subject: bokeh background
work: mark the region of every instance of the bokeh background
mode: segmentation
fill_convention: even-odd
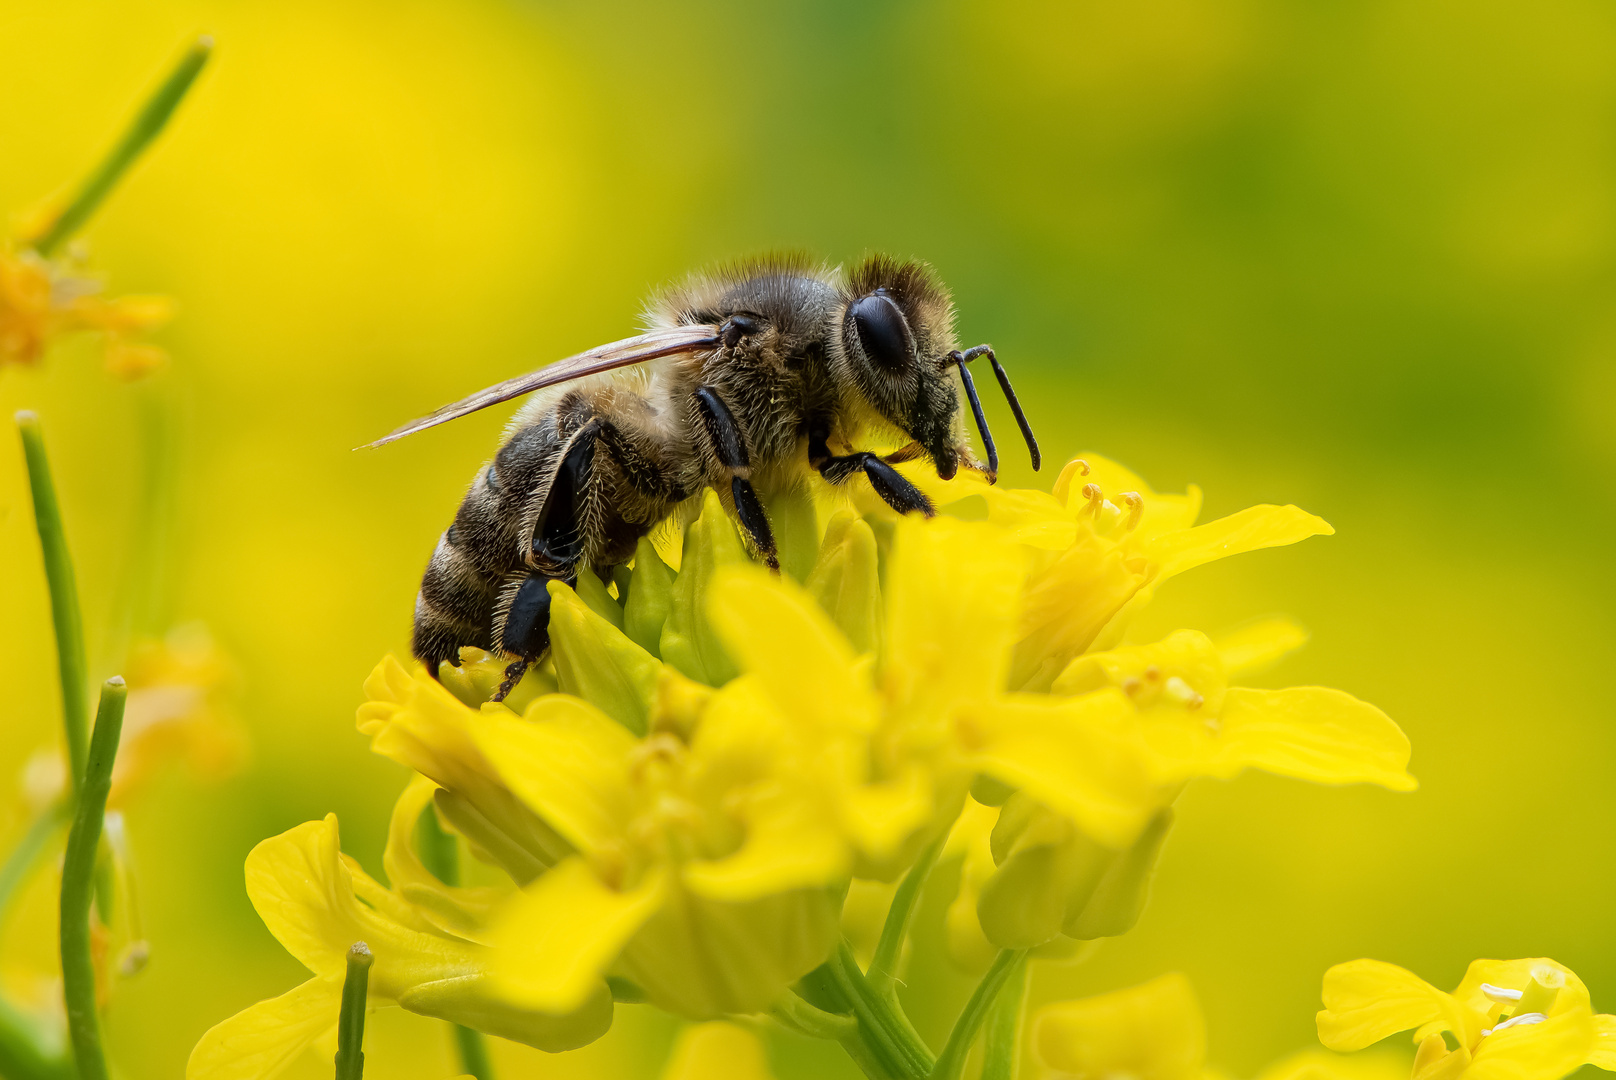
[[[38,369],[0,371],[0,412],[38,408],[57,464],[98,678],[119,663],[112,616],[131,560],[141,393],[169,394],[182,417],[169,616],[203,620],[239,667],[251,763],[222,785],[170,771],[130,814],[153,960],[114,1002],[110,1045],[125,1077],[174,1077],[207,1026],[303,977],[249,908],[241,860],[258,839],[335,810],[348,849],[374,870],[402,770],[369,754],[351,722],[363,677],[384,652],[404,649],[418,571],[505,418],[495,410],[374,453],[349,449],[462,392],[629,331],[646,291],[705,263],[769,247],[802,247],[840,261],[874,248],[930,259],[955,290],[965,340],[992,340],[1017,380],[1052,462],[1091,449],[1128,463],[1164,491],[1201,483],[1212,517],[1258,501],[1296,502],[1334,522],[1339,535],[1214,565],[1168,587],[1141,632],[1291,613],[1314,640],[1265,679],[1340,686],[1385,708],[1412,736],[1419,793],[1324,789],[1255,775],[1191,788],[1142,925],[1077,969],[1041,969],[1033,992],[1042,1000],[1187,971],[1209,1011],[1212,1062],[1237,1078],[1310,1044],[1322,970],[1360,954],[1396,961],[1451,986],[1473,956],[1554,955],[1588,980],[1597,1006],[1616,1007],[1615,686],[1616,364],[1616,12],[1593,0],[1369,0],[1354,4],[1239,0],[737,3],[293,0],[280,3],[59,0],[0,4],[0,210],[20,212],[81,175],[191,34],[215,33],[219,50],[176,122],[86,231],[95,263],[121,291],[172,294],[181,316],[157,338],[175,355],[161,386],[138,392],[103,375],[93,343],[61,346]],[[49,615],[17,443],[0,439],[0,834],[14,835],[21,763],[59,730]],[[507,1076],[654,1076],[674,1026],[628,1007],[605,1042],[561,1058],[501,1046]],[[443,1026],[393,1010],[374,1020],[367,1053],[376,1076],[441,1077],[454,1072]],[[48,892],[37,889],[0,931],[0,956],[48,958]],[[965,984],[942,970],[923,969],[908,991],[925,1030],[940,1033]],[[781,1042],[782,1076],[838,1075],[837,1054]],[[1004,406],[990,400],[1014,484],[1031,483]],[[328,1073],[311,1054],[296,1075]]]

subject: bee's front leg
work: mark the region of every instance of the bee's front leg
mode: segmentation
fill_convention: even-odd
[[[840,484],[861,470],[876,492],[887,504],[900,513],[920,512],[927,517],[934,516],[935,510],[927,496],[892,466],[891,462],[914,460],[920,454],[909,452],[914,443],[884,457],[865,450],[846,455],[832,455],[828,447],[829,429],[823,421],[816,421],[810,427],[808,452],[810,465],[830,484]]]

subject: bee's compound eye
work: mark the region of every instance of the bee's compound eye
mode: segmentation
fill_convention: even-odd
[[[849,310],[865,356],[876,365],[890,371],[900,370],[911,363],[913,351],[907,322],[897,304],[887,296],[878,293],[863,297],[851,304]]]

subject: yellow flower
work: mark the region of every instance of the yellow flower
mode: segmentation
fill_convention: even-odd
[[[427,776],[405,793],[389,850],[389,875],[423,927],[490,948],[491,987],[516,1007],[561,1013],[579,1006],[605,976],[628,995],[696,1020],[765,1011],[829,956],[843,915],[869,948],[886,891],[848,879],[893,881],[953,826],[949,852],[964,857],[964,895],[949,908],[949,941],[978,968],[1000,947],[1070,951],[1071,940],[1122,933],[1138,916],[1178,791],[1194,776],[1231,777],[1247,766],[1328,783],[1367,781],[1408,789],[1406,738],[1378,711],[1334,690],[1231,688],[1230,677],[1300,643],[1295,627],[1278,622],[1218,644],[1187,630],[1151,646],[1117,646],[1123,628],[1160,582],[1203,561],[1330,531],[1295,507],[1260,507],[1196,528],[1199,495],[1156,496],[1124,470],[1103,462],[1070,465],[1053,495],[926,480],[939,504],[981,497],[986,521],[901,519],[881,506],[832,514],[811,560],[812,506],[802,498],[774,508],[792,519],[791,580],[753,567],[716,497],[707,492],[678,552],[642,540],[631,570],[552,587],[551,656],[504,704],[484,703],[503,674],[502,660],[470,649],[436,681],[389,658],[372,673],[358,723],[377,751]],[[518,890],[454,890],[434,880],[410,848],[410,821],[430,804],[480,857],[507,870]]]
[[[766,1010],[792,982],[823,962],[835,938],[841,884],[848,873],[848,855],[834,832],[814,811],[818,802],[774,771],[777,731],[750,682],[738,679],[714,696],[692,736],[660,729],[641,739],[584,701],[564,695],[542,696],[520,718],[488,712],[476,730],[476,742],[507,784],[576,850],[526,889],[491,927],[499,985],[515,1001],[550,1009],[570,1009],[603,973],[610,971],[630,979],[653,1004],[694,1019]]]
[[[167,358],[161,349],[132,340],[134,336],[165,324],[172,316],[172,302],[160,296],[132,296],[110,299],[100,296],[100,283],[79,273],[63,260],[46,260],[30,250],[17,251],[9,246],[0,246],[0,364],[34,364],[57,337],[79,331],[98,331],[104,335],[107,370],[126,379],[136,378],[162,365]]]
[[[1462,1075],[1469,1080],[1557,1080],[1585,1064],[1616,1070],[1616,1017],[1592,1013],[1588,989],[1576,975],[1551,959],[1533,958],[1506,961],[1475,960],[1453,994],[1442,992],[1401,967],[1367,958],[1334,966],[1326,973],[1323,985],[1324,1009],[1316,1015],[1321,1043],[1338,1051],[1356,1051],[1399,1031],[1414,1029],[1417,1046],[1413,1080],[1453,1080]],[[1455,1045],[1450,1049],[1443,1033],[1448,1033]]]
[[[762,1044],[756,1035],[744,1028],[731,1023],[715,1022],[693,1025],[681,1030],[661,1080],[714,1080],[720,1076],[728,1080],[773,1080]]]
[[[1270,623],[1260,633],[1246,632],[1222,650],[1197,631],[1180,631],[1153,645],[1125,647],[1078,657],[1053,681],[1054,698],[1037,701],[1018,697],[1012,710],[983,720],[977,730],[981,771],[1015,788],[994,825],[992,851],[999,868],[980,885],[978,912],[987,939],[1004,948],[1037,945],[1061,933],[1081,939],[1115,935],[1131,927],[1144,903],[1144,891],[1170,820],[1166,812],[1186,782],[1197,777],[1229,778],[1250,767],[1320,783],[1370,782],[1405,792],[1416,785],[1406,771],[1410,747],[1402,731],[1380,711],[1340,691],[1314,687],[1258,691],[1229,686],[1229,660],[1247,666],[1261,661],[1301,636],[1287,623]]]
[[[1121,1076],[1139,1080],[1223,1080],[1220,1074],[1206,1065],[1206,1024],[1192,987],[1184,976],[1174,972],[1141,985],[1088,998],[1045,1006],[1034,1017],[1031,1025],[1034,1050],[1045,1080],[1113,1080]],[[1293,1054],[1261,1070],[1256,1080],[1394,1080],[1401,1072],[1397,1062],[1379,1056],[1359,1060],[1340,1057],[1314,1049]]]
[[[604,982],[597,981],[572,1009],[547,1011],[514,1007],[490,991],[487,948],[438,929],[407,900],[377,883],[340,852],[336,818],[330,815],[322,821],[309,822],[258,845],[247,859],[247,890],[256,910],[277,939],[314,974],[312,978],[277,998],[258,1003],[207,1032],[192,1052],[187,1068],[188,1080],[262,1080],[277,1074],[337,1024],[347,950],[356,941],[365,941],[375,958],[369,977],[370,1004],[397,1004],[410,1011],[447,1020],[556,1053],[592,1042],[611,1026],[612,1002]]]
[[[1046,1076],[1085,1080],[1105,1080],[1122,1075],[1144,1080],[1200,1080],[1205,1070],[1206,1038],[1205,1022],[1191,985],[1185,976],[1174,972],[1138,986],[1080,1000],[1058,1003],[1041,1009],[1032,1022],[1033,1046]]]

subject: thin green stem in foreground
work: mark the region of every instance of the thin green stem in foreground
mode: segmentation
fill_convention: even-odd
[[[417,821],[417,845],[423,864],[444,885],[457,886],[460,882],[459,851],[456,837],[442,828],[434,807],[426,806]],[[493,1080],[493,1071],[488,1049],[481,1032],[461,1025],[454,1025],[454,1035],[463,1071],[481,1080]]]
[[[0,868],[0,918],[2,918],[18,888],[28,876],[46,849],[57,828],[67,819],[69,804],[64,800],[58,800],[41,809]]]
[[[21,411],[15,417],[23,443],[35,515],[49,591],[55,635],[72,788],[76,798],[82,788],[88,742],[88,692],[83,627],[74,572],[39,419],[32,411]]]
[[[96,1004],[95,976],[89,921],[104,812],[119,741],[127,692],[122,678],[114,676],[103,685],[94,731],[91,737],[87,764],[68,837],[62,874],[60,906],[60,936],[64,999],[70,1038],[79,1080],[108,1080],[108,1070],[102,1046]]]
[[[867,978],[872,990],[888,998],[895,992],[897,970],[903,945],[923,888],[940,854],[946,839],[946,834],[938,837],[926,847],[894,893],[882,932],[869,965]]]
[[[368,990],[368,974],[374,958],[366,944],[361,941],[353,944],[347,953],[347,965],[338,1024],[338,1048],[334,1059],[336,1080],[362,1080],[364,1054],[362,1049]]]
[[[993,1005],[986,1023],[984,1058],[980,1080],[1013,1080],[1017,1074],[1021,1038],[1023,1011],[1030,974],[1029,965],[1023,963],[1018,971],[1009,978]]]
[[[1013,975],[1017,973],[1028,951],[1007,949],[1001,951],[965,1006],[952,1031],[945,1047],[930,1074],[930,1080],[959,1080],[972,1044],[1000,991]]]
[[[896,1076],[924,1078],[931,1071],[934,1059],[929,1049],[920,1038],[896,1004],[873,989],[860,969],[851,948],[844,938],[826,965],[838,991],[848,1003],[858,1021],[865,1042]]]
[[[164,128],[207,61],[212,49],[212,39],[204,36],[193,44],[147,101],[109,153],[85,179],[69,205],[55,219],[34,246],[40,254],[49,256],[83,226],[129,168]]]

